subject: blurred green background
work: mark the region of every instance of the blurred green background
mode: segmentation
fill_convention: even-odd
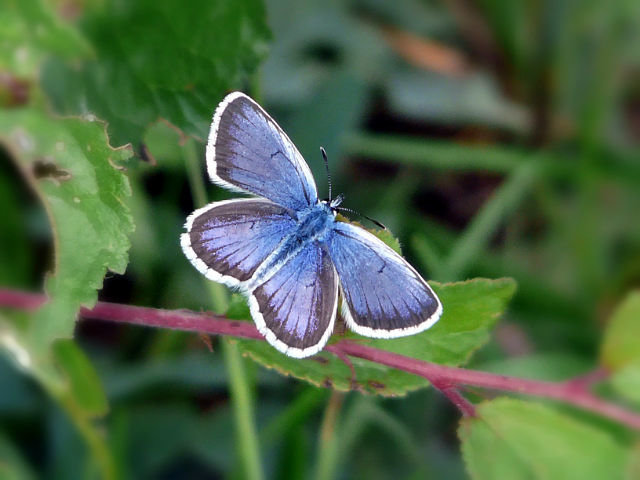
[[[63,0],[46,3],[0,0],[0,51],[0,104],[6,111],[34,104],[43,111],[106,118],[113,147],[130,142],[137,156],[124,161],[133,194],[129,202],[135,223],[126,274],[107,274],[99,299],[162,308],[211,309],[211,291],[180,252],[178,241],[186,215],[195,207],[192,192],[205,173],[202,139],[206,138],[209,118],[227,90],[242,89],[253,95],[282,126],[308,161],[324,198],[327,188],[319,147],[327,149],[335,191],[345,193],[345,205],[383,222],[400,240],[404,254],[426,278],[444,282],[477,277],[514,277],[519,290],[487,346],[477,352],[467,367],[555,381],[595,369],[602,330],[615,306],[640,280],[640,1],[588,1],[406,0],[219,2],[102,2]],[[245,473],[234,447],[228,373],[216,338],[212,355],[197,335],[83,321],[74,335],[99,373],[111,410],[101,423],[121,475],[128,478],[243,478]],[[268,478],[467,478],[456,435],[459,413],[438,392],[426,388],[399,399],[332,393],[246,362],[265,472]],[[0,452],[27,477],[75,479],[94,476],[87,460],[92,454],[77,426],[33,379],[20,373],[6,356],[0,356]],[[7,149],[0,150],[0,286],[41,292],[44,274],[52,269],[54,244],[46,212]],[[326,457],[320,446],[328,415],[339,414],[334,440],[337,450]],[[208,185],[208,201],[228,198],[228,193]],[[39,13],[45,4],[55,19]],[[325,477],[319,461],[331,463]]]

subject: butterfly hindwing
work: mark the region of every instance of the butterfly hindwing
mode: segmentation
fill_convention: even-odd
[[[315,242],[309,242],[297,253],[280,267],[275,274],[252,290],[249,295],[249,306],[258,328],[268,341],[279,350],[290,356],[300,358],[315,354],[323,348],[332,332],[337,309],[338,289],[338,279],[332,262],[326,250]]]
[[[182,234],[181,241],[182,248],[186,256],[199,271],[212,280],[220,282],[232,287],[238,287],[251,278],[261,264],[277,247],[284,238],[294,231],[296,222],[284,208],[264,199],[238,199],[212,203],[194,212],[188,219],[186,225],[187,233]]]
[[[206,152],[208,173],[213,182],[229,189],[251,193],[268,199],[277,204],[295,211],[303,209],[317,203],[318,199],[314,179],[305,161],[294,145],[278,125],[260,106],[247,96],[240,92],[235,92],[228,95],[217,108],[211,128]]]
[[[374,235],[357,226],[337,221],[328,241],[328,249],[339,276],[341,289],[343,296],[342,313],[349,328],[359,334],[379,338],[391,338],[417,333],[430,327],[438,320],[442,311],[441,303],[424,279],[398,254]]]

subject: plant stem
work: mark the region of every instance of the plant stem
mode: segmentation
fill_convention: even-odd
[[[113,457],[106,443],[105,439],[100,434],[97,427],[91,423],[89,419],[79,411],[70,395],[55,391],[55,388],[47,387],[52,395],[66,412],[74,425],[87,444],[98,465],[99,470],[104,480],[114,480],[118,478],[116,465]]]
[[[235,343],[228,338],[224,338],[221,343],[229,380],[230,395],[235,425],[237,453],[243,470],[241,477],[253,480],[262,480],[263,476],[257,431],[255,423],[254,407],[252,397],[253,383],[248,376],[243,359]],[[185,145],[184,152],[184,158],[195,205],[201,207],[207,203],[206,190],[201,171],[199,158],[195,142],[189,139]],[[216,313],[225,312],[228,306],[228,295],[224,286],[216,283],[206,282],[211,294],[211,304]]]
[[[334,390],[331,395],[326,406],[320,431],[320,437],[318,443],[318,450],[315,479],[318,480],[329,480],[335,477],[335,470],[337,466],[338,454],[338,442],[336,436],[336,430],[337,420],[344,398],[344,394]]]
[[[436,388],[452,402],[460,411],[464,416],[472,417],[476,416],[476,413],[474,405],[466,399],[462,393],[454,386],[438,386],[432,382],[432,385]]]
[[[472,259],[478,258],[489,242],[496,229],[509,213],[515,209],[527,193],[537,177],[536,165],[527,162],[516,169],[495,192],[491,199],[486,202],[459,239],[454,246],[442,270],[448,280],[456,280],[462,275]]]
[[[202,174],[195,141],[190,138],[186,140],[184,147],[184,158],[190,187],[195,205],[199,207],[204,206],[207,202],[207,198],[205,185],[202,179]]]
[[[546,382],[440,365],[419,360],[346,340],[342,340],[324,349],[340,356],[347,355],[364,359],[421,376],[429,380],[432,384],[454,386],[468,385],[489,389],[506,391],[553,399],[594,412],[619,422],[640,432],[640,415],[597,397],[584,388],[577,386],[575,380],[560,382]],[[264,340],[253,324],[248,322],[227,320],[223,317],[180,310],[176,311],[156,309],[101,302],[92,309],[83,308],[80,313],[83,318],[102,320],[173,329]],[[6,289],[0,289],[0,306],[29,310],[35,310],[46,301],[45,295],[29,293]],[[602,379],[603,373],[599,371],[595,378]]]
[[[254,422],[254,416],[253,401],[249,382],[243,359],[234,340],[229,338],[224,338],[221,343],[226,365],[228,370],[235,425],[237,433],[237,446],[244,471],[241,477],[253,480],[259,480],[264,479],[260,461],[258,439]]]
[[[308,387],[305,391],[295,397],[285,410],[272,419],[260,432],[260,439],[263,446],[268,447],[277,439],[283,437],[285,432],[292,430],[298,425],[302,424],[311,414],[321,407],[327,400],[329,396],[327,390],[313,387]]]

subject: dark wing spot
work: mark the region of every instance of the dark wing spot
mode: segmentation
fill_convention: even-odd
[[[270,155],[270,159],[273,160],[273,158],[277,156],[278,155],[284,155],[282,151],[281,150],[277,150],[276,152]]]

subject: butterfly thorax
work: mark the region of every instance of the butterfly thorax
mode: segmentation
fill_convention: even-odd
[[[317,242],[324,243],[331,232],[335,223],[335,212],[328,202],[321,201],[316,204],[296,213],[296,218],[298,223],[297,227],[291,234],[284,238],[275,250],[264,262],[255,273],[252,279],[250,289],[252,285],[262,283],[272,276],[290,259],[294,257],[306,246],[310,243]]]
[[[294,235],[304,240],[323,240],[331,229],[335,221],[335,213],[327,202],[322,201],[304,210],[297,213],[298,227]]]

